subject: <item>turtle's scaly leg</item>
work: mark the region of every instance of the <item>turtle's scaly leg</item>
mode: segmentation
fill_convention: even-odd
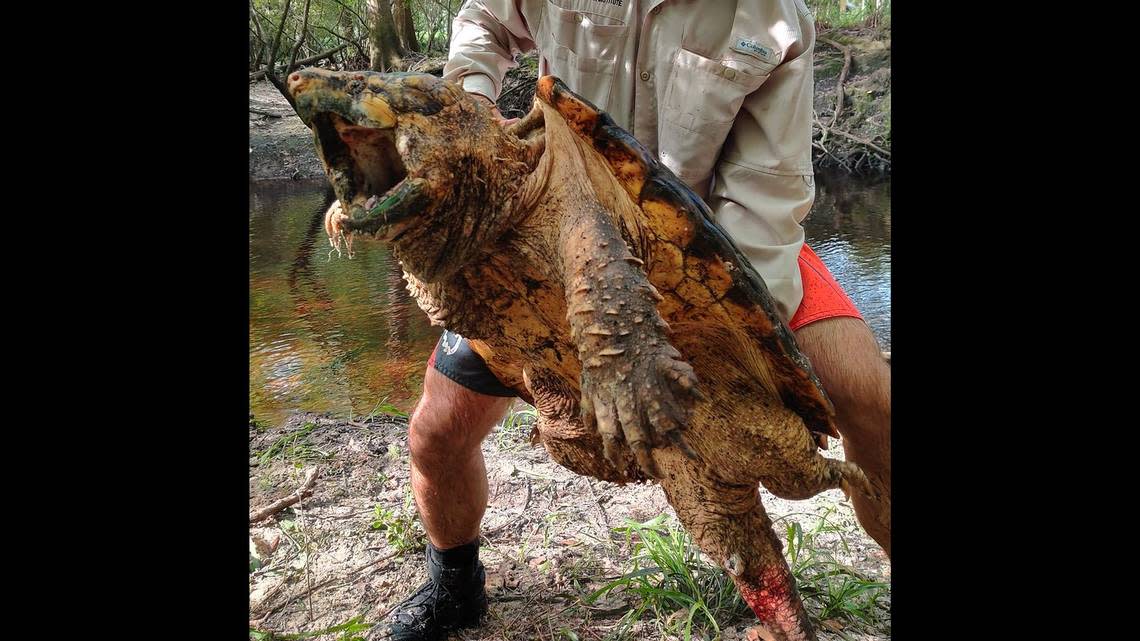
[[[812,641],[816,638],[796,589],[792,575],[782,552],[782,546],[760,501],[756,485],[731,485],[714,480],[703,474],[698,462],[687,459],[675,450],[657,450],[653,454],[659,466],[668,473],[659,482],[683,525],[703,551],[718,562],[731,575],[743,598],[761,622],[778,641]]]

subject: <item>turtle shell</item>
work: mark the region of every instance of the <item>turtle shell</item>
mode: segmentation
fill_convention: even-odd
[[[708,205],[629,133],[614,122],[612,117],[572,91],[558,78],[547,75],[538,81],[536,97],[560,113],[573,131],[597,151],[645,218],[640,222],[669,249],[646,261],[645,268],[653,284],[664,293],[671,292],[684,304],[694,307],[718,302],[744,330],[762,359],[782,403],[799,415],[821,445],[827,443],[824,434],[839,437],[834,424],[834,410],[806,356],[799,349],[792,331],[780,316],[763,279],[714,218]]]

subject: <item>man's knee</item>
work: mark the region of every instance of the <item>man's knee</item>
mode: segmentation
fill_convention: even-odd
[[[482,441],[510,406],[514,399],[489,396],[473,392],[449,379],[430,367],[425,375],[424,392],[409,421],[409,449],[413,458],[424,462],[453,460],[473,455],[478,449]]]

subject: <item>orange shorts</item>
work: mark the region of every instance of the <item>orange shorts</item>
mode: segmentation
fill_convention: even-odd
[[[834,317],[852,317],[862,319],[861,315],[852,302],[813,250],[805,242],[798,257],[803,287],[803,297],[800,305],[789,324],[790,329],[796,330],[813,322]]]

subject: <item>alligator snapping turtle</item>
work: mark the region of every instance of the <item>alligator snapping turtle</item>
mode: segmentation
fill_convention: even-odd
[[[310,127],[338,200],[326,214],[326,229],[335,248],[354,234],[369,234],[389,243],[417,300],[433,322],[465,336],[499,379],[538,409],[537,436],[554,460],[576,472],[619,483],[655,479],[701,549],[724,566],[761,622],[780,639],[815,638],[777,539],[759,498],[758,483],[783,499],[804,499],[830,488],[872,492],[862,472],[852,463],[824,458],[816,448],[822,434],[836,435],[830,403],[759,276],[711,216],[708,206],[613,120],[552,76],[539,79],[533,111],[504,130],[486,107],[453,84],[429,75],[306,70],[291,74],[288,83],[300,116]]]

